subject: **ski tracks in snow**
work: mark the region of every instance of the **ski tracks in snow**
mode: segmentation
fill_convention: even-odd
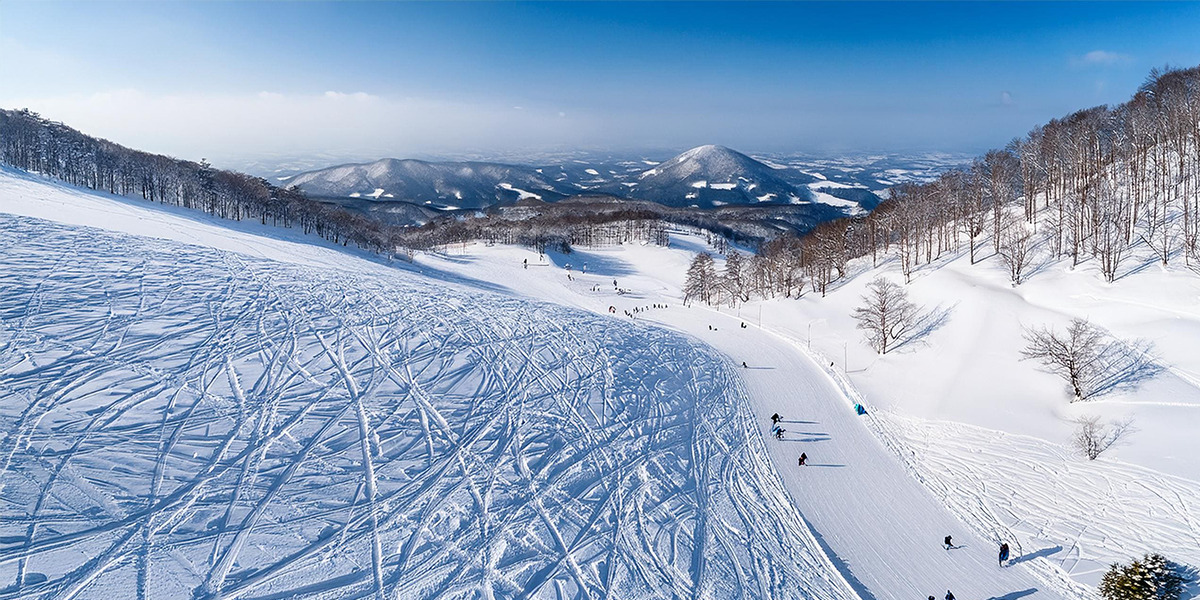
[[[0,215],[0,429],[0,598],[674,598],[854,598],[788,500],[745,408],[745,393],[720,356],[676,334],[542,304],[494,296],[387,269],[344,273],[269,262],[192,246]]]

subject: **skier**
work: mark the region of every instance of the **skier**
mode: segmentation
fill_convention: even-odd
[[[945,600],[955,600],[955,597],[948,589],[945,598]]]
[[[781,440],[783,439],[783,435],[786,431],[782,428],[778,428],[778,426],[775,431],[775,436],[777,440]]]
[[[743,368],[748,368],[748,367],[745,361],[743,361],[742,364]]]
[[[1010,553],[1008,544],[1006,542],[1001,544],[999,551],[999,566],[1003,567],[1004,563],[1009,557],[1009,553]]]
[[[944,539],[944,546],[945,544],[947,550],[951,549],[953,546],[952,540],[952,536],[951,535],[947,535]]]
[[[526,269],[528,268],[528,259],[526,258],[527,259],[523,259],[523,268]]]
[[[771,416],[771,420],[773,424],[774,425],[781,421],[782,419],[781,415],[777,413],[776,413]]]
[[[804,466],[806,465],[807,457],[806,453],[802,453],[798,460],[798,466]]]
[[[935,600],[935,597],[931,595],[928,598],[928,600]]]

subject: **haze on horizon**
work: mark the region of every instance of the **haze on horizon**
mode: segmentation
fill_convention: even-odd
[[[716,143],[751,152],[976,151],[1001,145],[1039,123],[1093,105],[1125,101],[1154,67],[1200,64],[1200,4],[1034,3],[522,3],[32,2],[5,0],[0,7],[0,108],[28,108],[82,130],[139,149],[216,162],[279,154],[441,157],[503,155],[571,150],[634,151]]]

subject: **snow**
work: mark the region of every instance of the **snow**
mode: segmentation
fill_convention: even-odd
[[[218,221],[183,211],[86,192],[4,171],[0,186],[0,381],[4,503],[0,504],[0,572],[8,595],[93,598],[346,597],[461,598],[526,596],[856,598],[775,477],[737,374],[716,351],[677,332],[498,292],[499,287],[428,265],[407,268],[325,246],[269,236],[294,232]]]
[[[585,172],[591,175],[595,176],[599,176],[600,174],[597,170],[590,168],[586,169],[585,168]]]
[[[694,188],[701,189],[708,187],[708,182],[705,180],[694,181],[689,185]]]
[[[948,317],[933,333],[881,358],[864,345],[849,313],[869,280],[877,274],[899,279],[894,261],[873,270],[861,260],[851,264],[855,276],[822,299],[810,293],[803,298],[753,302],[732,312],[788,341],[796,349],[824,357],[825,373],[837,387],[812,395],[859,399],[872,408],[865,423],[875,439],[863,439],[855,429],[833,430],[846,415],[821,416],[819,426],[802,430],[827,434],[809,454],[814,462],[853,465],[854,483],[821,482],[831,506],[883,489],[901,498],[911,530],[895,535],[923,544],[943,529],[980,550],[1007,539],[1027,559],[1018,564],[1035,572],[1032,587],[1065,596],[1088,597],[1073,581],[1093,587],[1108,564],[1156,550],[1186,564],[1200,565],[1200,464],[1195,460],[1200,444],[1190,425],[1200,402],[1200,356],[1193,351],[1200,334],[1200,278],[1184,267],[1161,269],[1142,257],[1129,263],[1117,284],[1105,284],[1091,265],[1043,264],[1030,281],[1013,290],[993,256],[972,267],[964,256],[919,271],[909,290],[917,302]],[[1071,405],[1060,381],[1019,357],[1022,325],[1050,323],[1060,326],[1075,316],[1088,317],[1122,337],[1151,338],[1167,371],[1151,380],[1091,402]],[[695,238],[673,236],[671,249],[624,246],[618,249],[576,251],[570,261],[607,264],[638,297],[619,297],[617,308],[657,301],[677,302],[688,259],[706,246]],[[803,513],[839,558],[858,566],[849,573],[880,598],[878,589],[904,589],[907,584],[875,575],[875,570],[933,569],[923,547],[902,549],[922,558],[911,565],[882,565],[880,556],[861,556],[864,532],[891,526],[869,520],[888,499],[866,502],[858,516],[833,514],[825,502],[805,504],[813,490],[792,493]],[[1069,447],[1073,418],[1094,413],[1106,421],[1133,418],[1136,431],[1095,462],[1087,462]],[[729,337],[749,336],[732,322],[719,327],[720,334],[709,334],[705,325],[729,316],[671,316],[673,311],[652,311],[643,317],[689,331],[729,355],[736,365],[747,355],[761,363],[771,347],[770,339],[728,350]],[[496,249],[472,249],[474,267],[526,294],[589,306],[588,279],[539,288],[517,273],[505,274],[501,263],[520,262],[516,257],[491,258]],[[756,393],[753,368],[747,378],[752,403],[766,397],[757,414],[773,413],[794,390],[811,390],[812,381],[796,381]],[[930,506],[891,468],[866,476],[871,468],[894,460],[937,501]],[[775,458],[789,488],[795,490],[787,475],[795,456]],[[835,460],[827,455],[845,442],[853,451]],[[805,401],[798,414],[810,415],[823,405]],[[805,371],[804,361],[769,373]],[[879,454],[859,457],[872,443],[886,448]],[[893,546],[891,538],[875,548]]]
[[[1033,556],[1002,570],[995,565],[996,539],[973,529],[909,472],[886,442],[876,416],[856,416],[843,386],[790,339],[754,326],[755,313],[747,309],[731,312],[679,307],[679,287],[692,254],[706,247],[693,236],[673,236],[671,249],[627,245],[614,249],[579,249],[567,256],[548,254],[555,264],[588,264],[587,274],[575,274],[570,282],[559,272],[519,268],[524,257],[534,264],[538,256],[521,249],[471,246],[463,256],[421,257],[420,263],[504,284],[515,294],[533,298],[548,298],[600,312],[612,304],[619,312],[664,301],[671,309],[650,309],[637,318],[680,330],[713,346],[735,365],[746,359],[752,368],[741,370],[762,435],[769,439],[769,422],[763,417],[777,411],[793,422],[783,424],[790,432],[788,442],[767,441],[768,453],[792,499],[833,556],[834,562],[863,598],[904,598],[943,594],[947,586],[961,597],[1089,598],[1089,592],[1066,577],[1032,542],[1023,547]],[[960,547],[947,553],[938,543],[945,534],[952,534]],[[802,470],[795,465],[800,450],[810,454],[810,466]],[[612,277],[630,294],[612,294]]]
[[[385,191],[383,188],[375,188],[373,192],[366,196],[371,197],[377,199],[384,195]]]
[[[1200,565],[1200,466],[1190,420],[1199,405],[1200,277],[1185,269],[1132,261],[1116,284],[1104,284],[1089,265],[1042,264],[1028,283],[1014,289],[985,247],[977,266],[960,256],[920,270],[908,289],[914,300],[946,317],[926,335],[881,358],[862,344],[849,313],[873,275],[900,278],[893,261],[874,269],[861,260],[827,297],[757,301],[736,309],[683,308],[679,302],[683,273],[704,239],[676,231],[670,248],[630,245],[545,256],[515,247],[471,245],[400,268],[303,240],[296,232],[206,220],[188,213],[89,193],[0,172],[0,211],[170,240],[161,241],[7,216],[1,227],[5,294],[0,302],[0,389],[11,399],[0,416],[30,442],[5,447],[4,498],[45,498],[46,524],[27,534],[24,504],[1,505],[0,563],[46,593],[81,584],[84,598],[136,585],[139,551],[171,552],[172,561],[155,561],[150,583],[183,595],[218,584],[255,598],[311,585],[315,594],[358,595],[420,575],[423,597],[514,595],[542,566],[554,575],[538,592],[602,588],[612,547],[630,569],[686,591],[699,571],[703,597],[735,596],[734,581],[751,581],[750,596],[922,598],[952,589],[959,598],[1089,598],[1103,567],[1153,549],[1184,563]],[[1022,325],[1063,322],[1086,315],[1119,336],[1151,338],[1167,371],[1152,380],[1087,403],[1069,404],[1059,381],[1018,357]],[[1133,418],[1137,431],[1094,463],[1078,458],[1067,447],[1072,417]],[[200,467],[220,471],[192,495],[157,512],[142,484],[156,457],[169,456],[162,485],[186,486]],[[318,443],[250,529],[242,527],[325,418],[340,451]],[[427,451],[427,432],[450,449],[456,432],[482,431],[461,456],[472,468],[455,470],[453,452]],[[410,511],[405,497],[437,457],[446,458],[444,473]],[[601,489],[638,508],[638,527],[616,526]],[[778,411],[788,419],[786,441],[771,440],[763,416]],[[619,597],[654,596],[649,577],[611,589]],[[485,518],[470,487],[485,480],[480,470],[494,474]],[[65,556],[52,541],[105,527]],[[688,550],[699,525],[713,542],[699,564]],[[663,458],[652,467],[622,468],[637,447]],[[994,561],[999,540],[1012,543],[1018,560],[1001,570]],[[497,558],[516,546],[538,566],[523,569]],[[310,436],[269,438],[287,419],[300,415],[295,431]],[[201,351],[206,326],[222,333],[220,351]],[[712,470],[688,471],[682,456],[698,451]],[[663,481],[689,482],[701,472],[712,485],[665,489]],[[676,552],[645,542],[680,531]],[[35,390],[77,381],[40,405]],[[526,418],[499,430],[494,415],[517,411]],[[9,341],[23,335],[39,343],[20,356]],[[391,377],[387,365],[418,364],[412,376]],[[490,538],[477,532],[484,521],[512,534]],[[578,532],[580,543],[561,553],[564,529]],[[451,416],[415,426],[398,415]],[[44,474],[57,460],[70,466],[51,483]],[[182,389],[168,412],[161,389]],[[608,399],[623,399],[622,409],[595,410]],[[232,439],[228,458],[217,457],[220,439]],[[160,452],[176,430],[180,451]],[[959,546],[947,552],[937,543],[949,533]],[[373,494],[363,479],[368,467],[376,474]],[[668,304],[626,318],[624,310]],[[597,515],[593,530],[579,525],[586,514]],[[810,455],[807,468],[794,463],[800,450]],[[857,400],[870,409],[864,417],[850,409]],[[709,418],[689,422],[689,405]],[[128,365],[106,374],[105,359]],[[81,344],[111,353],[71,352]],[[506,439],[516,454],[495,454]],[[300,485],[320,480],[322,495]],[[329,406],[303,401],[318,393]]]
[[[732,190],[737,187],[737,183],[717,183],[715,184],[710,184],[709,187],[716,190]]]
[[[811,194],[814,201],[820,203],[841,208],[860,208],[857,202],[836,197],[826,192],[814,190],[811,190]]]
[[[516,192],[521,200],[531,198],[540,200],[542,198],[540,195],[515,187],[508,183],[500,183],[499,186],[503,189]]]

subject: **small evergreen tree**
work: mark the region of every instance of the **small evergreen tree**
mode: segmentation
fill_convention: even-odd
[[[1101,596],[1106,600],[1176,600],[1180,597],[1184,581],[1176,565],[1158,553],[1145,555],[1141,560],[1134,560],[1129,566],[1113,564],[1103,577],[1099,588]]]

